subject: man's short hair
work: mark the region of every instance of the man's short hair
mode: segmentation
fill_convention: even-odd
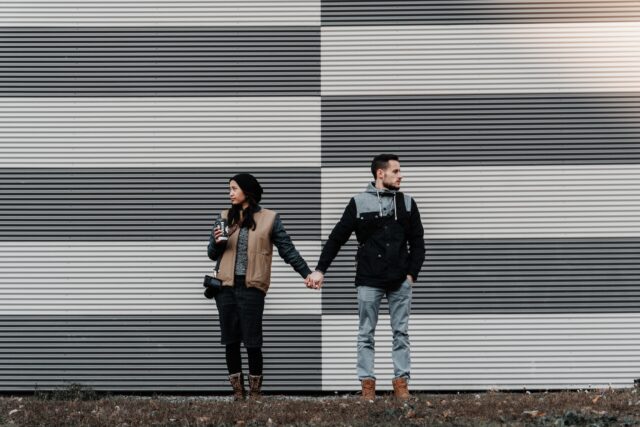
[[[379,154],[373,158],[371,165],[371,171],[375,179],[376,177],[376,171],[379,169],[387,169],[388,165],[391,160],[399,161],[399,156],[392,154]]]

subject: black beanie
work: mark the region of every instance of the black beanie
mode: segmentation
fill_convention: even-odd
[[[231,178],[230,181],[235,181],[242,190],[247,196],[251,195],[257,204],[260,202],[263,192],[262,187],[254,176],[248,173],[240,173]]]

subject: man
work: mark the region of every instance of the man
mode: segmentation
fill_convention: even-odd
[[[355,284],[358,292],[359,329],[357,347],[357,373],[362,385],[362,399],[375,400],[375,384],[374,363],[375,357],[374,338],[382,296],[387,296],[393,337],[392,357],[394,366],[393,386],[396,397],[402,400],[410,399],[407,381],[410,376],[410,352],[408,328],[412,290],[412,285],[416,281],[425,257],[423,229],[417,205],[412,198],[399,192],[402,177],[398,155],[381,154],[372,159],[371,170],[375,181],[370,183],[366,191],[353,197],[348,204],[340,220],[335,226],[322,251],[316,270],[307,282],[309,288],[320,288],[324,280],[324,275],[340,249],[355,230],[358,243]]]

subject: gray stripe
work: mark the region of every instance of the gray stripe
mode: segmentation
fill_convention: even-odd
[[[221,210],[229,207],[228,190],[228,179],[240,171],[228,168],[212,169],[182,169],[163,168],[159,169],[0,169],[0,240],[11,241],[42,240],[105,240],[128,241],[151,240],[207,240],[215,217]],[[262,205],[280,212],[286,229],[294,239],[320,239],[320,170],[311,168],[284,171],[264,168],[251,171],[265,188]]]
[[[426,242],[426,260],[418,282],[414,287],[412,310],[413,314],[503,313],[640,312],[640,267],[637,262],[640,255],[640,238],[622,239],[550,239],[430,240]],[[323,290],[323,314],[343,313],[355,314],[357,310],[356,292],[353,284],[355,245],[351,243],[344,247],[328,271],[326,284]]]
[[[322,25],[376,25],[447,24],[496,24],[574,22],[600,22],[637,21],[640,17],[640,4],[636,1],[612,1],[602,2],[566,0],[547,2],[495,1],[440,1],[436,2],[427,0],[372,0],[352,1],[336,0],[322,0]]]
[[[229,391],[224,352],[224,348],[221,344],[217,316],[93,316],[89,317],[51,316],[0,316],[0,388],[5,391],[48,389],[65,386],[74,381],[98,390],[155,391],[199,391],[210,392]],[[321,387],[321,341],[319,316],[266,316],[264,320],[265,391],[286,390],[320,391]]]
[[[13,28],[0,29],[0,96],[149,96],[302,95],[320,95],[320,32],[318,27],[303,27],[209,28],[205,27],[167,28]]]
[[[504,95],[347,97],[322,97],[322,130],[323,166],[358,166],[369,163],[374,153],[392,151],[400,155],[402,164],[417,166],[547,164],[640,163],[640,93],[622,94]]]

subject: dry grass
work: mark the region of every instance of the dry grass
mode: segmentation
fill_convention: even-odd
[[[283,396],[266,396],[259,402],[235,402],[217,397],[149,397],[119,396],[101,397],[87,389],[73,389],[30,396],[0,398],[0,425],[33,426],[210,426],[332,426],[336,425],[367,426],[411,425],[434,426],[569,426],[640,426],[640,395],[637,389],[615,390],[599,390],[541,393],[515,393],[499,392],[451,394],[415,394],[413,400],[407,404],[396,402],[389,394],[384,394],[373,403],[360,401],[357,396],[308,397],[290,398]]]

